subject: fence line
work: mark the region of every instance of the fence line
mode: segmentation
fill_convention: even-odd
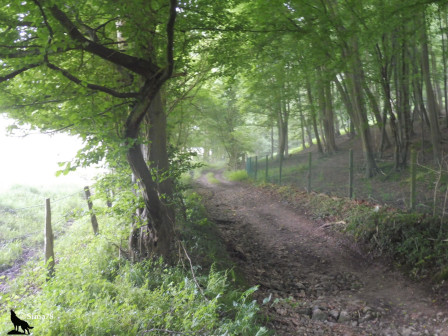
[[[364,175],[365,162],[361,153],[348,150],[346,164],[341,164],[341,157],[336,161],[325,155],[314,158],[312,152],[291,155],[282,162],[268,157],[259,159],[249,157],[246,163],[246,171],[252,179],[276,184],[297,186],[306,190],[327,193],[335,196],[369,200],[399,208],[426,212],[431,209],[435,212],[445,213],[444,207],[447,203],[448,173],[447,168],[434,168],[422,165],[417,159],[417,153],[412,150],[409,162],[411,168],[400,171],[404,176],[398,176],[393,164],[394,160],[386,158],[377,161],[380,176],[369,180]],[[264,165],[265,174],[258,174],[257,170]],[[256,166],[252,162],[257,162]]]
[[[54,275],[54,238],[65,232],[65,228],[62,228],[56,231],[53,231],[53,227],[65,222],[69,221],[68,217],[73,211],[73,209],[68,210],[61,214],[59,214],[57,220],[52,219],[52,205],[77,195],[81,198],[83,190],[82,189],[78,191],[58,198],[50,202],[50,198],[46,198],[44,202],[40,202],[37,204],[19,208],[15,208],[12,206],[3,206],[0,210],[0,214],[3,213],[7,216],[12,219],[13,223],[18,221],[14,217],[20,217],[24,218],[31,215],[36,217],[36,211],[30,212],[28,210],[39,208],[45,209],[44,234],[44,242],[45,262],[48,271],[47,278],[48,279]],[[90,214],[94,230],[94,234],[98,234],[98,223],[94,214],[93,205],[90,198],[90,191],[88,187],[85,187],[84,190],[87,203],[88,213]],[[41,229],[8,239],[0,239],[0,244],[4,246],[17,241],[21,241],[43,232]],[[0,221],[1,226],[2,221]]]

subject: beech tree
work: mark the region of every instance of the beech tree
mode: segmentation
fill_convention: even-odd
[[[152,167],[165,172],[168,164],[166,145],[166,117],[160,106],[159,92],[164,83],[172,76],[174,67],[174,30],[178,9],[176,0],[164,1],[133,1],[118,5],[113,1],[94,2],[32,0],[28,1],[4,3],[0,12],[0,61],[2,65],[0,74],[2,111],[6,111],[11,117],[45,131],[64,131],[79,135],[86,141],[86,147],[78,158],[78,164],[89,164],[117,154],[125,155],[141,189],[148,216],[145,225],[147,229],[146,241],[154,253],[169,257],[172,249],[174,226],[170,205],[162,200],[161,193],[170,193],[169,188],[161,188],[154,177]],[[145,161],[141,146],[141,128],[146,116],[149,120],[150,168]],[[69,163],[65,170],[74,169]]]

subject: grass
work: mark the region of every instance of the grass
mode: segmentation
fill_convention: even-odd
[[[221,182],[217,179],[216,179],[213,172],[208,172],[206,175],[207,181],[210,183],[214,184],[218,184]]]
[[[161,260],[149,260],[134,264],[118,256],[117,246],[128,239],[129,229],[127,225],[104,214],[98,216],[101,233],[96,236],[92,234],[88,215],[80,217],[55,242],[56,266],[55,275],[50,281],[46,281],[46,271],[42,261],[36,258],[23,266],[21,275],[10,281],[8,291],[1,293],[2,299],[0,303],[0,330],[10,330],[9,309],[14,309],[19,317],[26,320],[34,327],[33,332],[40,335],[165,335],[169,333],[199,335],[267,335],[268,331],[259,324],[258,305],[250,298],[256,288],[240,289],[235,284],[235,271],[231,269],[230,258],[225,258],[226,253],[210,222],[206,219],[200,196],[189,192],[185,199],[187,212],[181,227],[181,235],[192,259],[204,261],[193,265],[194,275],[186,259],[178,265],[168,266]]]
[[[238,170],[236,171],[226,171],[224,174],[225,178],[229,180],[230,181],[244,181],[249,179],[249,177],[246,171],[244,170]]]
[[[56,189],[40,189],[20,185],[16,185],[0,194],[0,244],[2,248],[0,250],[0,270],[9,267],[21,256],[23,251],[22,244],[28,248],[34,248],[43,244],[44,238],[45,208],[45,199],[50,197],[52,213],[52,222],[53,230],[56,235],[64,229],[68,219],[78,212],[85,210],[86,206],[85,202],[82,198],[82,188],[75,186],[62,186]]]

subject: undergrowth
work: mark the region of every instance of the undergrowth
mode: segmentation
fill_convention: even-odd
[[[117,248],[128,235],[128,226],[105,215],[99,215],[100,235],[92,235],[88,216],[78,219],[56,242],[56,263],[55,276],[47,282],[44,264],[36,259],[24,265],[22,275],[8,282],[8,291],[1,293],[1,305],[0,330],[12,330],[8,309],[14,309],[18,316],[34,327],[33,332],[39,335],[165,335],[169,334],[188,335],[268,335],[267,330],[259,325],[258,306],[250,296],[257,288],[241,289],[233,282],[235,275],[223,257],[225,249],[220,246],[212,225],[207,220],[198,195],[190,192],[185,200],[186,212],[181,230],[184,243],[190,253],[192,264],[165,265],[162,260],[149,260],[134,264],[119,256]]]

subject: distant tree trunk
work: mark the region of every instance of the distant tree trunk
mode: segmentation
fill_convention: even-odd
[[[396,141],[395,162],[395,169],[400,170],[406,167],[407,161],[407,156],[410,142],[411,128],[411,115],[409,85],[409,66],[408,57],[409,51],[407,35],[407,27],[406,23],[403,23],[398,32],[400,36],[394,39],[396,52],[394,56],[394,73],[396,96],[396,107],[398,118],[398,141]]]
[[[351,102],[350,97],[347,91],[347,89],[343,83],[341,83],[337,76],[336,76],[334,80],[337,89],[339,93],[346,108],[347,113],[349,116],[349,135],[352,139],[355,135],[355,130],[353,122],[353,106]]]
[[[337,149],[335,140],[334,119],[332,103],[331,89],[330,85],[330,81],[323,79],[322,72],[325,72],[325,68],[321,68],[319,71],[319,83],[318,87],[319,97],[319,105],[321,113],[321,119],[323,124],[325,144],[325,151],[330,154],[335,153]]]
[[[322,154],[323,152],[323,148],[320,140],[317,123],[316,115],[311,88],[310,82],[309,81],[307,77],[306,82],[306,86],[308,98],[310,106],[310,110],[311,114],[313,128],[316,140],[316,143],[318,148],[318,152]]]
[[[300,89],[297,96],[297,104],[299,112],[300,119],[301,135],[301,140],[303,149],[305,149],[307,148],[305,138],[305,119],[303,113],[302,105],[301,100]]]
[[[308,119],[307,121],[306,130],[308,138],[308,143],[310,147],[313,145],[313,139],[312,132],[310,124],[310,120]]]
[[[432,85],[430,71],[429,55],[428,46],[428,41],[426,23],[426,18],[425,13],[422,13],[420,18],[421,26],[420,37],[420,41],[422,48],[422,73],[425,85],[427,98],[428,114],[430,126],[430,133],[433,150],[433,158],[435,163],[439,163],[441,156],[441,135],[438,122],[438,115],[436,98],[434,92]]]
[[[381,140],[380,151],[385,147],[387,148],[391,146],[390,140],[389,139],[385,130],[385,125],[387,118],[387,114],[385,118],[383,113],[382,117],[379,105],[376,98],[372,92],[370,88],[366,82],[364,82],[364,89],[366,94],[369,101],[370,106],[374,116],[375,116],[377,126],[379,129],[381,133]]]
[[[278,155],[279,159],[285,157],[286,141],[288,134],[288,113],[286,108],[286,104],[282,101],[280,101],[279,104],[277,114],[278,137]]]
[[[390,126],[392,134],[394,141],[395,149],[395,153],[394,155],[395,161],[394,165],[396,169],[399,165],[399,154],[401,150],[401,145],[397,121],[395,114],[393,110],[392,102],[391,81],[391,73],[394,68],[392,60],[388,57],[382,53],[380,46],[377,43],[376,48],[378,60],[380,67],[380,79],[384,97],[384,111],[383,120],[386,120],[386,116],[389,115],[390,117]],[[383,34],[382,40],[382,44],[383,50],[389,49],[387,36]],[[385,125],[383,125],[382,133],[386,133]],[[382,143],[380,149],[381,153],[384,148]]]
[[[284,103],[284,109],[285,129],[285,147],[284,154],[285,158],[288,158],[289,156],[289,123],[290,107],[289,100]]]
[[[351,99],[354,110],[354,121],[361,139],[366,167],[365,173],[367,177],[371,177],[375,175],[378,169],[375,161],[367,114],[364,103],[363,94],[363,88],[362,84],[364,80],[364,75],[360,57],[357,36],[352,36],[344,51],[346,60],[349,65],[346,76],[351,92]]]
[[[444,100],[445,122],[446,122],[445,127],[448,127],[448,76],[446,48],[446,30],[448,29],[447,20],[447,16],[444,12],[444,28],[442,25],[441,9],[439,7],[439,11],[438,11],[440,27],[442,43],[442,54],[443,74],[444,91],[443,89]],[[447,7],[444,5],[444,9]]]
[[[431,58],[432,74],[433,81],[435,89],[435,91],[437,106],[438,116],[440,116],[440,113],[442,109],[443,104],[442,99],[442,94],[438,76],[437,66],[435,54],[433,50],[432,49],[430,44],[428,44],[428,46]]]
[[[422,57],[417,48],[417,46],[414,42],[411,56],[412,64],[412,78],[413,94],[415,102],[415,106],[417,110],[421,117],[422,126],[426,124],[429,128],[429,119],[424,102],[423,95],[423,84],[421,68],[421,61]]]

